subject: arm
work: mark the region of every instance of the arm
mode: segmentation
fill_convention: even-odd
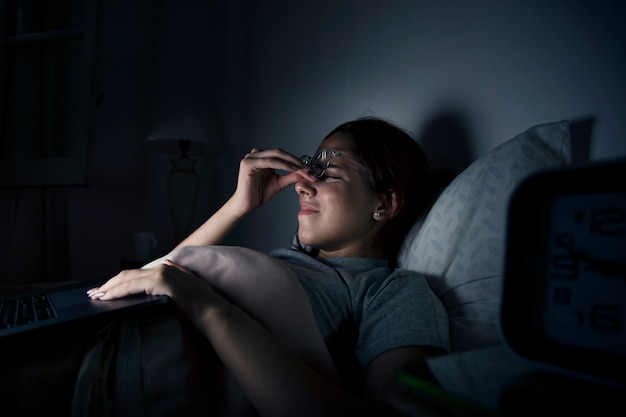
[[[173,250],[188,246],[200,246],[217,245],[221,243],[236,224],[250,212],[268,202],[279,192],[303,178],[312,182],[317,181],[310,176],[308,168],[304,167],[298,158],[280,149],[275,149],[264,151],[255,148],[243,158],[240,164],[237,187],[234,193],[222,207],[186,238],[176,246]],[[143,266],[142,269],[149,269],[161,264],[172,253],[171,252],[150,262]],[[287,175],[277,175],[276,170],[286,171]]]
[[[310,416],[393,416],[397,413],[387,405],[385,399],[385,389],[394,380],[396,371],[401,365],[432,355],[446,353],[441,349],[426,347],[413,347],[399,348],[386,352],[375,359],[366,370],[365,396],[356,399],[330,380],[326,379],[287,350],[261,326],[232,304],[225,303],[220,306],[215,305],[206,309],[199,322],[223,362],[237,379],[260,415],[284,416],[303,415],[305,409]]]
[[[205,334],[212,342],[222,361],[235,376],[260,415],[286,416],[301,415],[305,409],[308,415],[317,416],[375,415],[370,407],[347,394],[335,383],[325,378],[287,350],[263,328],[257,324],[233,305],[224,304],[205,311],[201,320]]]
[[[243,158],[240,164],[237,187],[234,193],[226,203],[210,218],[176,247],[214,245],[221,243],[236,224],[250,212],[271,200],[279,192],[303,178],[315,182],[298,158],[280,149],[275,149],[264,151],[255,148]],[[286,171],[287,175],[279,175],[274,171],[278,169]]]

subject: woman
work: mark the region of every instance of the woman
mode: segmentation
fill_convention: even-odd
[[[392,381],[397,367],[408,361],[443,353],[448,349],[447,320],[444,308],[428,287],[422,276],[404,271],[394,271],[395,259],[405,233],[429,200],[427,182],[427,164],[422,149],[402,130],[380,119],[364,118],[340,125],[324,139],[316,156],[300,159],[279,149],[267,150],[254,149],[241,160],[237,187],[230,199],[199,228],[180,244],[178,248],[218,245],[238,221],[251,211],[268,202],[278,193],[294,183],[300,202],[298,238],[302,248],[316,248],[307,252],[288,249],[272,251],[271,256],[259,255],[269,267],[284,268],[295,275],[308,300],[303,316],[312,313],[340,377],[339,383],[333,376],[333,372],[286,347],[279,337],[237,305],[216,292],[206,280],[197,278],[198,272],[185,267],[185,255],[175,251],[163,265],[121,273],[88,294],[94,299],[107,300],[139,292],[169,295],[212,345],[224,364],[235,377],[260,415],[300,415],[305,409],[312,415],[365,415],[384,411],[384,388]],[[288,171],[286,175],[277,175],[276,170]]]

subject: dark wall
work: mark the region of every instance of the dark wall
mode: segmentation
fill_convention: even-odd
[[[438,164],[445,160],[455,170],[534,124],[563,119],[590,117],[594,120],[590,152],[592,160],[626,155],[624,108],[626,104],[626,34],[624,5],[616,1],[548,1],[502,2],[485,0],[436,2],[407,0],[394,1],[322,0],[299,2],[287,0],[250,1],[101,0],[97,87],[103,98],[96,114],[91,186],[59,190],[52,221],[64,234],[57,269],[73,280],[115,274],[123,257],[132,257],[132,234],[137,231],[155,231],[160,242],[155,255],[163,254],[175,243],[166,201],[165,182],[170,156],[149,151],[141,144],[148,131],[173,109],[189,104],[209,107],[213,124],[228,147],[221,154],[199,160],[197,169],[202,180],[195,222],[199,223],[233,192],[239,159],[253,147],[281,147],[296,154],[312,152],[326,133],[343,121],[367,114],[385,117],[410,130]],[[297,202],[293,190],[287,190],[270,204],[247,218],[234,232],[228,242],[265,250],[288,244],[296,226]],[[18,275],[29,255],[21,252],[21,259],[1,278]],[[15,198],[3,193],[1,214],[9,213]]]

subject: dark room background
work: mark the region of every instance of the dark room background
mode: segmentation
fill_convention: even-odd
[[[108,277],[119,269],[122,258],[133,258],[133,233],[141,231],[155,232],[159,243],[154,255],[161,255],[176,243],[168,210],[165,182],[171,156],[147,149],[142,142],[159,122],[183,108],[202,108],[224,147],[219,153],[197,158],[200,187],[194,221],[197,226],[230,195],[235,186],[239,159],[252,148],[280,147],[297,155],[312,152],[326,133],[340,123],[366,114],[386,118],[411,131],[435,162],[448,165],[457,172],[501,142],[536,124],[564,119],[593,121],[588,158],[595,160],[626,156],[626,44],[625,7],[621,1],[595,1],[395,0],[235,1],[215,0],[95,0],[93,88],[91,137],[87,140],[85,184],[42,186],[11,184],[0,187],[0,283]],[[296,227],[297,198],[291,189],[243,221],[226,243],[249,246],[264,251],[289,244]],[[8,1],[4,1],[4,38],[13,16],[6,13]],[[72,124],[85,117],[79,113],[64,115]],[[5,41],[3,51],[11,46]]]

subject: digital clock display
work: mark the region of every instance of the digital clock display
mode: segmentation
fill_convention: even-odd
[[[626,388],[626,260],[626,158],[571,167],[542,171],[528,177],[515,190],[509,204],[500,323],[501,334],[505,343],[515,354],[532,363],[550,369]]]
[[[557,343],[623,355],[626,351],[626,192],[586,193],[561,195],[553,200],[549,225],[545,294],[543,321],[546,338]]]

